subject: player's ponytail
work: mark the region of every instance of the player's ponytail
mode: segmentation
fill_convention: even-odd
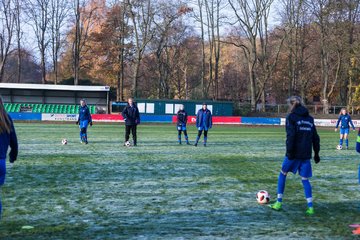
[[[291,97],[287,100],[290,108],[290,112],[293,112],[298,106],[302,106],[303,105],[302,100],[300,97],[296,96],[293,96]]]
[[[5,132],[9,134],[11,131],[11,123],[7,113],[5,110],[5,108],[1,96],[0,98],[0,133],[1,135],[4,131]]]

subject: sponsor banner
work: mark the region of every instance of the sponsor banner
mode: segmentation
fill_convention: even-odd
[[[13,120],[18,121],[41,121],[41,114],[39,113],[9,113],[10,116]]]
[[[141,122],[145,122],[160,123],[171,123],[172,121],[172,116],[170,115],[142,115],[140,116]]]
[[[240,124],[241,122],[241,117],[226,117],[228,116],[223,117],[217,116],[212,116],[213,124]],[[191,124],[195,124],[196,122],[196,116],[188,116],[188,123]],[[177,116],[173,116],[172,118],[172,122],[175,123],[177,123]]]
[[[314,119],[315,126],[324,127],[334,127],[334,129],[338,120],[336,119]],[[360,120],[352,120],[355,127],[360,127]],[[285,118],[281,118],[281,125],[285,125],[286,121],[286,119]]]
[[[42,114],[41,116],[41,120],[44,121],[77,121],[78,117],[78,114]]]
[[[280,125],[281,121],[281,119],[279,118],[265,118],[247,117],[242,117],[241,120],[241,124],[248,125]]]
[[[119,114],[93,114],[92,116],[92,120],[95,122],[124,122],[123,117]]]

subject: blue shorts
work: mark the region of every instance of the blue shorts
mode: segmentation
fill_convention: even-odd
[[[200,131],[204,131],[202,130],[207,131],[208,131],[208,128],[203,126],[202,127],[198,127],[199,132]]]
[[[177,130],[180,131],[186,131],[187,130],[186,125],[180,125],[182,124],[178,125],[177,126]]]
[[[4,159],[0,159],[0,186],[2,186],[3,185],[5,181],[6,169],[6,160]]]
[[[340,128],[340,134],[345,135],[343,134],[347,134],[348,136],[350,129],[348,128]]]
[[[87,128],[89,123],[89,121],[87,120],[82,120],[81,122],[80,120],[80,124],[79,127],[82,128]]]
[[[308,160],[299,160],[293,159],[295,160],[290,160],[285,156],[282,166],[282,172],[286,173],[291,172],[295,174],[298,172],[301,177],[308,178],[312,177],[312,169],[310,159]]]

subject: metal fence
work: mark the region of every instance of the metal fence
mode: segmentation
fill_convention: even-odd
[[[312,114],[325,114],[323,115],[332,114],[339,114],[341,109],[345,108],[353,115],[360,115],[360,106],[353,106],[349,108],[345,106],[329,106],[329,111],[327,112],[324,111],[324,107],[321,105],[306,105],[311,115]],[[265,113],[276,114],[284,114],[288,113],[288,105],[284,104],[279,104],[275,105],[265,105]],[[251,112],[251,108],[250,104],[235,104],[235,107],[236,115],[246,115]],[[257,107],[256,112],[260,112],[258,113],[264,112],[263,110],[263,106],[259,104]]]

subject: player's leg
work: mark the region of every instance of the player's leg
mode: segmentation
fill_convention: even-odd
[[[5,181],[6,169],[6,161],[5,159],[1,159],[0,162],[0,220],[2,215],[2,210],[1,195],[2,185],[3,185]]]
[[[182,143],[181,140],[181,135],[182,131],[180,127],[179,126],[178,135],[178,143],[181,144]]]
[[[203,129],[201,128],[198,129],[198,134],[196,138],[195,145],[196,147],[197,145],[199,140],[202,134]]]
[[[290,172],[296,173],[297,170],[300,163],[299,160],[289,160],[288,157],[285,157],[284,159],[280,173],[278,177],[277,196],[277,200],[274,204],[270,205],[271,208],[275,210],[280,210],[282,206],[283,196],[285,190],[286,180],[287,174]]]
[[[183,130],[186,142],[187,145],[191,144],[189,142],[189,140],[187,132],[186,127],[184,127]]]
[[[306,161],[302,161],[299,171],[299,173],[302,178],[302,182],[304,190],[304,194],[307,202],[307,209],[306,214],[310,215],[314,214],[313,202],[312,195],[312,188],[309,179],[310,178],[312,177],[312,169],[310,160],[304,160]]]
[[[83,142],[87,143],[86,129],[88,124],[88,121],[80,121],[80,139],[83,144]]]
[[[125,142],[129,141],[130,134],[131,126],[125,125]]]
[[[88,144],[87,131],[88,125],[88,121],[84,121],[83,124],[82,128],[83,130],[83,137],[85,144]]]
[[[208,130],[204,130],[204,146],[206,147],[207,142]]]
[[[349,141],[348,142],[348,137],[349,131],[346,131],[344,134],[345,143],[346,147],[346,149],[348,149]]]
[[[80,134],[80,142],[83,143],[83,136],[82,125],[81,120],[79,126],[80,131],[79,136]]]
[[[137,146],[137,125],[133,125],[135,126],[132,126],[131,131],[132,129],[132,134],[134,146]]]
[[[339,145],[342,146],[343,144],[343,137],[344,139],[343,129],[340,129],[340,134]]]

